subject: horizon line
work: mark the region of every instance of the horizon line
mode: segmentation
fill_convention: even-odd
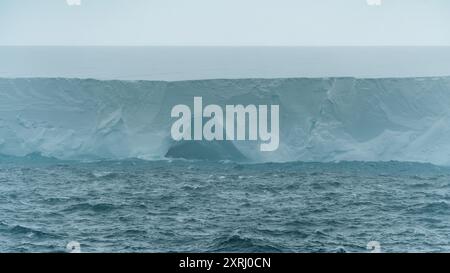
[[[12,45],[6,44],[4,45],[0,44],[0,47],[218,47],[216,48],[225,47],[274,47],[287,48],[310,47],[320,47],[324,48],[329,47],[450,47],[450,45],[425,45],[427,44],[419,45],[118,45],[104,45],[100,44],[84,45],[78,45],[56,44],[42,44],[30,45],[22,44]]]

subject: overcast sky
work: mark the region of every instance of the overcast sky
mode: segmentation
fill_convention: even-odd
[[[225,45],[282,45],[291,46],[372,45],[450,45],[450,0],[383,0],[381,5],[368,5],[368,1],[375,3],[381,0],[133,0],[81,0],[81,5],[68,5],[68,1],[76,2],[78,0],[0,0],[0,45]]]

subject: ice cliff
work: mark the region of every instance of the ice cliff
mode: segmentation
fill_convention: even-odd
[[[170,117],[171,108],[177,104],[191,104],[194,96],[202,96],[205,104],[280,104],[280,148],[273,152],[259,152],[258,142],[238,141],[233,142],[239,155],[254,161],[333,161],[348,160],[381,161],[393,160],[426,162],[443,165],[450,165],[450,77],[426,78],[359,79],[355,78],[317,78],[213,80],[180,81],[176,82],[146,81],[102,81],[86,79],[45,78],[23,79],[0,79],[0,154],[22,156],[33,153],[64,159],[116,159],[136,157],[147,159],[161,159],[170,151],[178,151],[170,138],[170,127],[173,121]]]

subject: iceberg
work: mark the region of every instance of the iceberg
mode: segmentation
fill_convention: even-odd
[[[406,161],[425,162],[440,165],[450,165],[450,77],[402,78],[348,78],[227,79],[180,81],[130,81],[63,78],[0,78],[0,154],[12,156],[35,154],[62,159],[78,160],[85,159],[123,159],[127,158],[162,159],[168,154],[195,159],[195,145],[200,145],[203,155],[214,155],[213,158],[242,158],[255,162],[315,161],[321,162],[340,161]],[[256,141],[233,141],[229,144],[237,151],[219,145],[188,144],[174,143],[170,136],[170,129],[173,122],[170,111],[174,105],[192,103],[194,96],[202,96],[205,103],[221,105],[232,104],[279,105],[280,117],[280,147],[272,152],[261,152]],[[232,154],[221,155],[221,150]]]

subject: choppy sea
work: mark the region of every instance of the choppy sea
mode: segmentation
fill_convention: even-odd
[[[450,252],[450,169],[427,164],[396,162],[285,163],[241,164],[229,162],[183,161],[145,161],[137,160],[82,162],[63,161],[31,156],[22,158],[0,157],[0,252],[63,252],[69,242],[78,241],[83,252],[367,252],[367,242],[378,241],[383,252]]]

